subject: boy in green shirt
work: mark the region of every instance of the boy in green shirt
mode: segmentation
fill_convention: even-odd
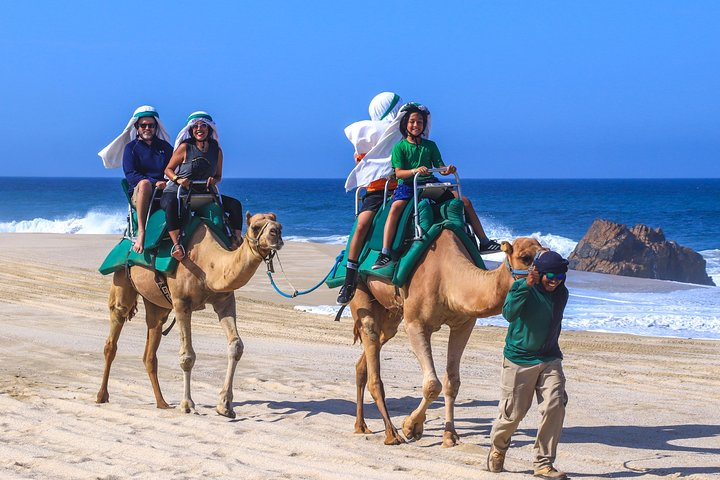
[[[457,169],[452,165],[445,166],[436,143],[423,137],[428,121],[429,110],[424,106],[413,102],[404,106],[399,115],[403,115],[399,127],[404,138],[393,147],[391,161],[398,184],[393,196],[393,202],[385,224],[382,250],[372,269],[383,268],[392,262],[390,250],[399,219],[409,199],[413,197],[413,177],[419,173],[418,185],[439,181],[428,171],[433,168],[445,167],[440,173],[444,175],[453,174]],[[466,214],[475,234],[479,239],[481,253],[494,253],[500,251],[500,245],[486,236],[479,219],[471,203],[467,198],[463,197]],[[453,192],[446,190],[435,202],[440,203],[455,198]]]
[[[488,471],[497,473],[503,470],[505,456],[510,444],[510,439],[532,404],[533,396],[537,395],[541,418],[534,447],[534,476],[546,479],[567,479],[566,474],[553,468],[557,447],[562,429],[568,396],[565,390],[565,378],[562,367],[562,355],[558,342],[563,314],[569,295],[565,283],[568,262],[555,252],[546,250],[536,259],[527,276],[514,282],[506,298],[502,312],[509,324],[505,342],[503,366],[501,377],[502,397],[499,403],[499,415],[493,426],[491,434],[491,447],[487,461]]]

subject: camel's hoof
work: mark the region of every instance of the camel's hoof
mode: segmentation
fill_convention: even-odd
[[[392,431],[386,432],[386,437],[384,443],[386,445],[399,445],[407,442],[402,438],[397,431],[393,429]]]
[[[405,443],[405,441],[402,437],[398,436],[396,437],[389,437],[385,439],[384,444],[389,446],[398,445]]]
[[[109,394],[106,392],[98,392],[96,399],[96,403],[100,404],[103,403],[108,403],[109,401]]]
[[[459,435],[454,431],[445,431],[443,435],[443,439],[442,446],[444,448],[451,448],[457,446],[459,442]]]
[[[403,432],[406,438],[416,440],[418,440],[422,438],[424,430],[424,420],[415,422],[413,421],[411,416],[408,416],[403,423]]]
[[[371,434],[373,433],[367,426],[365,422],[360,422],[362,423],[356,423],[354,433],[361,434]]]
[[[194,402],[185,400],[184,400],[180,402],[179,409],[182,414],[183,413],[189,414],[190,413],[195,413],[195,406]]]
[[[157,405],[156,405],[158,409],[172,409],[173,407],[163,400],[162,402],[157,402]]]
[[[233,419],[237,417],[233,409],[228,407],[224,405],[218,405],[216,408],[217,413],[222,416]]]

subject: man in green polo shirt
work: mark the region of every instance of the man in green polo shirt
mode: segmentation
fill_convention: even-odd
[[[502,394],[499,404],[499,414],[491,431],[491,447],[487,461],[488,470],[495,473],[501,472],[512,435],[531,406],[533,398],[536,394],[541,418],[534,447],[534,476],[546,479],[567,479],[566,474],[554,468],[557,447],[562,429],[568,397],[565,390],[565,378],[562,367],[562,355],[558,343],[563,315],[569,294],[565,284],[568,262],[554,251],[545,251],[535,261],[526,278],[520,278],[514,282],[506,298],[503,308],[503,315],[509,323],[506,337],[501,382]]]

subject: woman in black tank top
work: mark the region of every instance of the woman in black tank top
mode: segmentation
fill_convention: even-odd
[[[179,188],[186,190],[191,189],[191,182],[204,181],[206,190],[211,190],[222,179],[222,171],[223,153],[217,141],[213,136],[214,131],[211,125],[212,119],[208,114],[200,115],[192,114],[188,120],[188,125],[186,129],[189,135],[176,149],[165,171],[166,176],[170,179],[161,199],[161,204],[165,211],[167,228],[173,243],[171,255],[180,261],[185,255],[184,248],[180,240],[181,219],[179,213],[179,204],[177,194]],[[242,205],[237,199],[223,195],[221,197],[223,208],[228,217],[228,221],[233,232],[233,243],[232,248],[237,248],[242,242]]]

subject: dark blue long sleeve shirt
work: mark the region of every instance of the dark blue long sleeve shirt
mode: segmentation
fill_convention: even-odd
[[[126,145],[123,156],[123,168],[125,176],[128,181],[130,195],[140,180],[147,179],[153,184],[164,179],[164,170],[169,162],[172,155],[173,149],[169,143],[155,136],[150,146],[140,139],[135,139]]]

